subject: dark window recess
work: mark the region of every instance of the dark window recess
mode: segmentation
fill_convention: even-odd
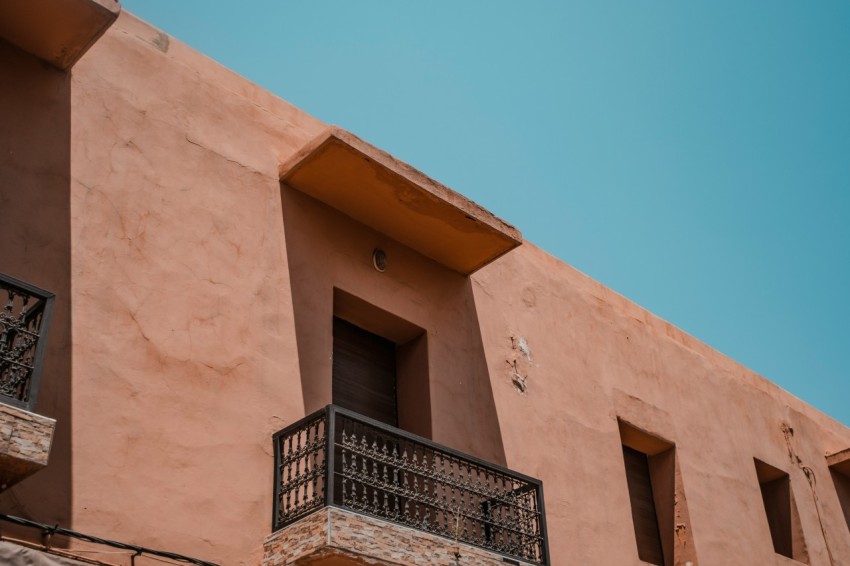
[[[661,566],[665,566],[658,519],[653,494],[648,458],[645,453],[623,446],[623,451],[627,481],[639,557],[642,561]]]
[[[774,479],[773,474],[765,473],[759,470],[759,480],[761,493],[769,526],[775,552],[791,558],[792,554],[790,499],[790,488],[789,475],[782,473]],[[757,469],[766,465],[758,462]]]
[[[837,466],[831,468],[831,474],[839,501],[848,529],[850,529],[850,475],[842,473]],[[850,460],[845,465],[849,473],[850,471]]]
[[[333,327],[332,399],[335,404],[392,426],[398,426],[397,396],[396,389],[396,344],[339,318],[333,317]]]
[[[801,530],[799,517],[793,497],[789,475],[785,472],[756,459],[755,466],[768,524],[774,549],[776,553],[801,562],[808,563],[808,556]]]

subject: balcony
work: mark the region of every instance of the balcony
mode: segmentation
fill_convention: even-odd
[[[540,481],[480,460],[331,404],[274,435],[275,467],[273,534],[266,540],[264,566],[281,566],[287,564],[429,564],[442,555],[445,562],[481,565],[510,564],[549,565],[542,486]]]
[[[0,273],[0,297],[5,296],[5,303],[0,303],[0,380],[0,492],[46,466],[55,425],[55,420],[32,413],[36,401],[54,296],[50,293]]]

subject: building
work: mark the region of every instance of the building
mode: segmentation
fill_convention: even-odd
[[[850,430],[534,246],[494,215],[352,134],[322,123],[124,12],[111,0],[31,0],[0,5],[0,207],[3,287],[19,289],[4,324],[0,461],[0,513],[219,564],[499,564],[850,565]],[[167,556],[106,547],[0,521],[1,535],[109,564],[156,564]],[[2,542],[0,552],[21,553],[57,562],[56,553],[30,553],[24,543]],[[38,341],[21,327],[40,323]],[[25,316],[20,296],[33,295]]]

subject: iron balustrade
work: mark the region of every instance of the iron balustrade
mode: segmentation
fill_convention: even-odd
[[[332,506],[375,517],[476,546],[528,562],[545,565],[549,564],[542,486],[540,481],[472,457],[334,405],[329,406],[274,434],[275,468],[273,531],[278,530],[326,506]]]
[[[3,274],[0,274],[0,301],[5,293],[5,302],[0,304],[0,402],[30,410],[34,409],[37,395],[54,298],[53,294]]]

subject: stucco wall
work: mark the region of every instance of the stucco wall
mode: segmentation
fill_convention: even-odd
[[[820,524],[824,525],[833,556],[850,561],[850,537],[841,523],[841,512],[823,455],[850,441],[847,429],[734,362],[693,339],[528,243],[474,276],[474,288],[508,466],[543,479],[550,533],[553,557],[562,557],[562,563],[615,564],[637,564],[617,422],[617,417],[676,444],[696,552],[700,564],[784,564],[786,560],[774,554],[752,460],[758,458],[790,473],[812,564],[830,564]],[[527,339],[533,360],[527,369],[528,390],[524,397],[517,396],[504,369],[505,359],[511,356],[510,335],[521,335]],[[814,471],[822,516],[819,520],[810,486],[796,459]],[[794,459],[790,456],[782,424],[792,427]]]
[[[323,124],[124,13],[116,24],[74,69],[72,91],[73,123],[71,205],[73,294],[73,527],[78,530],[232,564],[259,562],[271,515],[271,435],[303,412],[277,173],[278,163],[322,129]]]
[[[850,540],[823,455],[850,446],[849,430],[528,243],[467,279],[279,184],[277,167],[325,125],[125,13],[75,68],[64,98],[30,104],[30,110],[67,103],[69,142],[57,144],[56,192],[50,193],[61,205],[53,236],[48,222],[15,242],[28,247],[41,236],[51,243],[29,250],[40,259],[28,268],[33,280],[73,306],[64,323],[74,342],[68,355],[52,354],[68,371],[44,376],[45,389],[64,383],[67,401],[56,428],[67,427],[66,450],[52,455],[50,467],[2,499],[3,509],[23,509],[45,522],[57,517],[77,530],[229,564],[258,564],[271,521],[272,433],[330,400],[330,320],[335,286],[426,329],[432,438],[543,480],[553,564],[638,564],[616,418],[676,444],[692,539],[699,564],[784,564],[773,552],[752,458],[789,472],[813,566],[850,562]],[[386,248],[391,268],[379,275],[368,262],[372,247]],[[55,285],[42,281],[38,270],[53,260]],[[814,471],[819,508],[800,463]],[[3,175],[28,179],[6,164]]]

